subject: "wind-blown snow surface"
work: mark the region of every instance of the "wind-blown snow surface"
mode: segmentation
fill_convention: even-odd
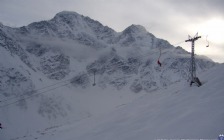
[[[119,140],[130,140],[169,139],[217,139],[218,136],[224,132],[224,109],[223,111],[224,105],[224,65],[214,67],[210,70],[199,75],[203,85],[200,87],[193,86],[189,87],[188,83],[180,82],[165,89],[156,91],[156,92],[146,94],[130,103],[123,104],[113,111],[106,114],[88,118],[77,122],[43,130],[39,133],[29,133],[23,137],[17,138],[23,140],[27,139],[52,140]]]

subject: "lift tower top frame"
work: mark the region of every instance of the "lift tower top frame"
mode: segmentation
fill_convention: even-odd
[[[190,86],[194,83],[196,83],[198,87],[201,86],[201,83],[198,77],[196,77],[196,65],[195,60],[194,47],[195,41],[199,39],[200,38],[202,37],[197,35],[199,34],[197,33],[193,38],[189,36],[189,39],[184,41],[186,42],[190,42],[192,43],[191,58],[191,66],[190,70],[191,78]]]

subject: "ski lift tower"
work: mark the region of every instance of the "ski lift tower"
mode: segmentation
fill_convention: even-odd
[[[187,36],[189,37],[187,41],[186,39],[185,42],[191,42],[192,44],[191,59],[191,69],[190,67],[191,78],[190,87],[193,83],[197,84],[198,87],[201,86],[201,83],[198,77],[196,77],[196,66],[195,62],[194,49],[194,42],[200,38],[202,37],[197,35],[199,34],[198,33],[192,38],[191,36]]]

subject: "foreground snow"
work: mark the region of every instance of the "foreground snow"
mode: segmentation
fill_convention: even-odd
[[[182,138],[187,139],[216,139],[220,134],[224,133],[224,127],[223,123],[224,117],[224,109],[223,111],[224,103],[224,66],[216,67],[200,75],[199,76],[203,84],[201,87],[189,87],[187,83],[178,83],[166,89],[160,90],[143,96],[135,100],[131,103],[123,104],[111,112],[103,115],[90,117],[86,119],[70,124],[48,128],[37,133],[30,134],[29,136],[17,138],[23,140],[27,139],[52,140],[134,140],[165,139],[163,138],[169,139],[173,138],[178,139]]]

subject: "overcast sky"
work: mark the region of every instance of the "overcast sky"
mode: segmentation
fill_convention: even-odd
[[[203,37],[195,43],[196,47],[196,53],[208,56],[217,62],[224,62],[224,0],[0,0],[0,22],[7,26],[18,27],[26,25],[35,21],[48,20],[54,17],[55,14],[61,11],[74,11],[85,16],[89,16],[91,18],[100,22],[104,25],[108,26],[119,32],[123,30],[132,24],[138,24],[143,26],[157,37],[167,40],[172,44],[176,46],[179,45],[189,51],[191,47],[191,43],[185,43],[184,40],[188,39],[188,35],[194,36],[197,33]],[[206,47],[207,43],[206,36],[210,46]]]

